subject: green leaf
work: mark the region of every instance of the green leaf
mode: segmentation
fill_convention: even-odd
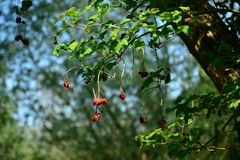
[[[72,41],[68,47],[70,50],[74,51],[76,48],[78,44],[78,42],[74,40],[75,41]]]
[[[116,62],[111,62],[113,63],[108,63],[105,67],[106,69],[110,71],[116,64]]]
[[[81,13],[85,12],[91,9],[93,6],[95,2],[92,3],[88,5],[84,8],[82,8],[77,12]]]
[[[171,77],[170,73],[167,73],[166,77],[165,78],[165,84],[169,83],[171,81]]]
[[[140,49],[144,48],[145,45],[146,44],[142,41],[137,40],[136,42],[135,40],[134,47],[136,49]]]
[[[180,134],[181,133],[177,132],[172,134],[168,137],[172,139],[176,139],[180,138]]]
[[[194,122],[193,121],[192,119],[188,119],[188,120],[187,124],[190,125]]]
[[[27,11],[32,5],[32,1],[30,0],[23,0],[22,3],[22,9],[21,7],[22,11]]]
[[[159,18],[163,21],[172,22],[176,23],[180,22],[182,18],[181,14],[182,14],[180,11],[176,10],[169,12],[164,12],[159,15]]]
[[[124,19],[120,22],[120,26],[122,26],[128,22],[132,20],[133,19],[126,18]]]
[[[160,68],[159,70],[152,72],[149,73],[152,78],[160,78],[162,80],[166,79],[165,78],[164,72],[163,68]]]
[[[182,127],[182,126],[179,122],[175,122],[173,123],[170,125],[169,125],[167,129],[169,130],[175,127]]]
[[[110,36],[111,36],[112,40],[115,40],[118,36],[118,35],[120,28],[115,28],[112,32]]]
[[[180,6],[179,8],[184,12],[188,12],[190,9],[190,7],[188,7]]]
[[[84,68],[83,70],[82,68],[78,70],[77,75],[78,76],[84,73]]]
[[[73,7],[69,8],[66,12],[63,13],[64,16],[75,16],[79,13],[78,12],[75,7]]]
[[[87,48],[83,54],[80,54],[80,58],[82,58],[86,56],[91,54],[93,51],[91,48]]]
[[[95,21],[100,15],[100,13],[93,15],[89,17],[88,18],[89,22],[90,20]]]
[[[119,53],[119,52],[123,46],[127,45],[128,44],[128,40],[125,38],[121,40],[114,49],[115,52],[118,53]]]
[[[145,88],[149,87],[149,85],[153,82],[153,78],[152,77],[148,77],[143,83],[142,87],[141,85],[141,90],[145,89]]]
[[[233,100],[232,100],[229,106],[230,110],[232,108],[237,109],[237,108],[240,104],[240,99],[236,99],[238,100],[235,99]]]
[[[159,35],[163,37],[168,38],[171,33],[173,33],[174,29],[171,27],[167,25],[165,25],[160,32],[158,32]]]
[[[175,143],[173,144],[168,144],[167,149],[168,149],[168,153],[169,157],[177,157],[182,159],[183,158],[191,151],[189,150],[183,149],[182,145],[181,144],[177,144]]]
[[[58,44],[54,49],[52,53],[53,55],[58,56],[59,56],[59,52],[62,50],[67,50],[67,46],[64,45],[66,44]]]
[[[178,26],[176,30],[177,33],[184,32],[182,33],[188,34],[189,32],[189,26],[188,25],[184,25],[182,26]]]
[[[181,14],[182,14],[180,11],[176,10],[171,12],[172,16],[172,20],[175,24],[176,23],[180,22],[182,18]]]

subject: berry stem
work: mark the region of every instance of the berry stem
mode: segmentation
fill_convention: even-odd
[[[140,107],[141,111],[141,116],[144,117],[144,113],[142,103],[141,105],[141,109]]]
[[[97,88],[98,86],[97,91],[97,96],[99,97],[101,92],[100,85],[100,75],[101,71],[105,65],[103,65],[100,69],[98,73],[97,82]]]
[[[163,101],[164,93],[161,87],[161,80],[159,80],[159,88],[158,86],[160,93],[160,114],[162,115],[162,119],[164,117],[163,108]]]
[[[98,111],[98,106],[96,106],[95,108],[95,112],[97,115]]]
[[[142,50],[142,63],[144,63],[145,51],[145,46]]]
[[[126,67],[125,62],[122,58],[123,65],[122,69],[123,67],[120,80],[120,89],[122,89],[122,80],[124,75],[125,69],[125,65]]]
[[[76,66],[74,67],[73,67],[67,70],[64,74],[66,78],[67,81],[68,79],[68,72],[70,72],[70,71],[79,67],[82,67],[80,66]]]
[[[94,88],[92,89],[93,91],[94,98],[96,98],[96,94]]]
[[[129,83],[132,77],[133,72],[135,63],[135,50],[136,49],[132,48],[133,59],[132,60],[132,65],[130,75],[128,79],[127,83]]]

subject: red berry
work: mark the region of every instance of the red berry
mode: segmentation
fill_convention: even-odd
[[[21,35],[17,35],[15,38],[16,41],[22,40],[22,36]]]
[[[121,90],[119,96],[122,101],[124,101],[126,97],[125,93]]]
[[[97,114],[94,114],[91,118],[92,122],[93,120],[94,122],[99,120],[101,116],[98,112]]]
[[[105,104],[109,101],[105,98],[102,98],[102,100],[101,104]]]
[[[105,102],[104,98],[99,98],[99,103],[102,104]]]
[[[22,21],[21,17],[17,17],[16,19],[16,23],[21,23],[21,19]]]
[[[22,43],[26,46],[30,45],[29,44],[29,40],[27,39],[22,39]]]
[[[66,80],[64,80],[64,84],[63,85],[65,89],[70,89],[71,87],[70,83]]]
[[[96,103],[97,98],[94,98],[92,101],[93,105],[97,105],[97,101]]]
[[[139,71],[138,74],[142,77],[140,78],[144,78],[148,76],[148,72],[146,71]]]
[[[158,123],[161,127],[165,125],[166,124],[166,120],[162,119],[161,118],[158,122]]]
[[[95,114],[91,117],[92,121],[94,121],[94,122],[99,120],[100,119],[102,114],[103,114],[103,111],[100,112]]]
[[[142,124],[146,123],[146,119],[144,117],[140,116],[139,119],[140,123]]]
[[[101,98],[97,98],[96,101],[96,105],[101,105],[102,101],[101,102]]]
[[[94,102],[95,100],[95,104],[93,105],[100,105],[101,103],[101,99],[99,98],[95,98]]]

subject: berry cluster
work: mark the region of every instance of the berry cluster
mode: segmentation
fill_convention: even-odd
[[[71,84],[66,80],[65,79],[63,85],[65,89],[71,89]]]
[[[29,44],[29,40],[26,38],[25,38],[20,34],[19,34],[15,36],[15,41],[20,41],[21,39],[22,44],[26,46],[30,45]],[[17,16],[16,20],[15,20],[17,24],[24,24],[27,23],[23,20],[22,19],[20,16]]]
[[[123,102],[125,100],[126,96],[123,90],[121,90],[119,96],[119,97]]]
[[[105,104],[109,101],[105,98],[94,98],[92,102],[94,104],[92,105],[97,105],[98,106],[102,104]]]
[[[29,40],[25,38],[23,38],[21,34],[20,34],[16,36],[15,39],[17,41],[21,40],[22,43],[26,46],[30,45],[29,44]]]
[[[93,115],[92,115],[91,119],[93,122],[98,121],[101,117],[103,113],[103,111],[102,111],[98,113],[96,113]]]
[[[26,22],[23,18],[24,15],[26,15],[26,13],[32,5],[32,1],[28,0],[22,0],[21,3],[21,7],[17,6],[15,6],[13,7],[17,16],[15,20],[15,21],[18,25],[18,33],[15,38],[16,41],[21,41],[23,45],[28,46],[29,46],[29,42],[30,43],[28,39],[23,36],[24,34],[25,36],[26,28]],[[25,19],[27,18],[25,17],[24,17]]]
[[[92,103],[95,107],[96,105],[96,110],[94,114],[91,116],[91,120],[94,122],[99,121],[102,115],[103,115],[103,111],[101,111],[100,105],[103,105],[107,103],[109,101],[105,98],[99,98],[100,94],[101,92],[99,88],[97,95],[94,90],[93,88],[93,93],[95,97],[94,99],[93,97]],[[123,102],[126,98],[126,96],[120,84],[120,90],[119,97]],[[148,76],[148,72],[144,69],[141,70],[143,71],[139,71],[138,74],[143,78],[147,77]],[[147,122],[146,117],[143,116],[143,112],[139,119],[140,124],[146,124]],[[162,118],[157,121],[157,123],[161,126],[159,127],[163,127],[165,126],[167,122]],[[71,86],[68,80],[64,80],[64,81],[63,85],[65,89],[71,89]],[[106,80],[107,74],[103,73],[105,74],[100,75],[103,76],[101,80],[104,81]],[[68,79],[67,76],[66,74],[66,79]],[[96,98],[97,96],[98,98]]]

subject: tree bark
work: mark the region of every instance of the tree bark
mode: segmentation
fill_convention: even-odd
[[[230,79],[234,80],[240,77],[240,67],[235,64],[236,58],[239,58],[239,44],[237,35],[233,31],[229,31],[227,27],[217,13],[215,8],[210,5],[207,1],[203,1],[205,2],[195,0],[188,3],[194,3],[194,7],[191,7],[190,12],[193,13],[198,14],[194,20],[188,17],[185,17],[184,21],[181,25],[185,24],[190,26],[190,31],[188,35],[181,33],[179,35],[186,45],[190,53],[194,56],[208,76],[209,76],[214,83],[218,90],[221,91],[226,83]],[[173,25],[175,29],[178,25]]]

